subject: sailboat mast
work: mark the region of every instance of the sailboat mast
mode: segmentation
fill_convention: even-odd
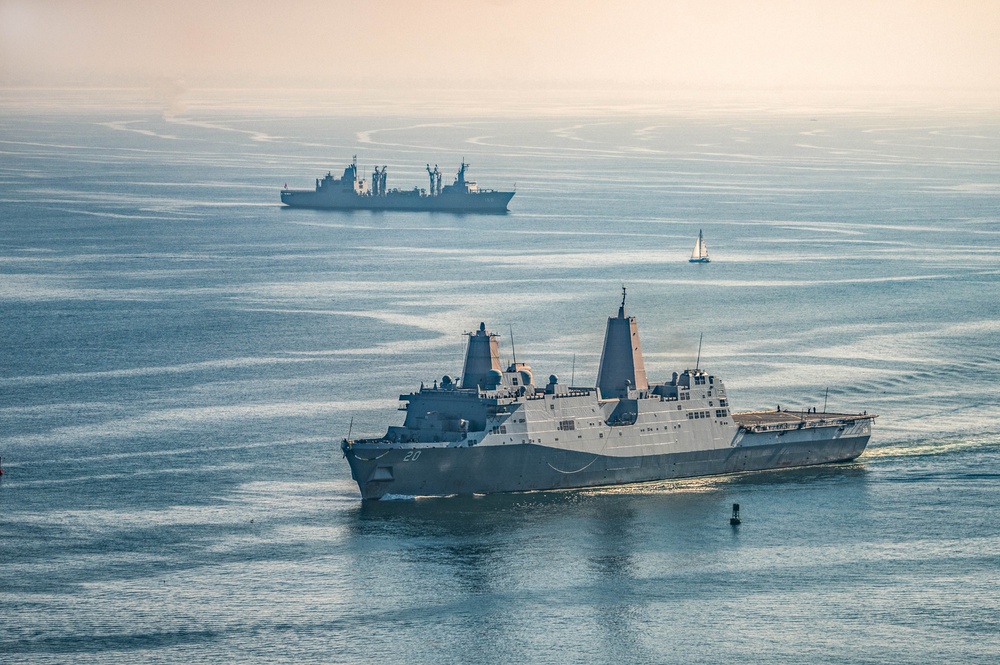
[[[694,247],[690,261],[698,263],[705,263],[709,262],[707,247],[703,235],[703,231],[699,228],[699,234]]]

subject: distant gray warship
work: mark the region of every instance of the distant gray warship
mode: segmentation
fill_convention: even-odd
[[[286,188],[281,191],[281,200],[283,204],[293,207],[348,210],[442,211],[480,213],[505,213],[514,193],[479,188],[476,182],[467,180],[465,176],[468,165],[463,161],[453,184],[442,186],[442,175],[437,166],[432,169],[428,163],[429,189],[425,190],[417,188],[411,190],[387,189],[387,166],[375,167],[370,184],[364,179],[358,177],[356,156],[339,180],[329,173],[322,179],[317,179],[315,190],[293,190]]]
[[[618,315],[608,320],[596,387],[567,387],[553,374],[544,387],[536,386],[531,367],[515,361],[504,372],[500,369],[498,336],[482,325],[469,336],[462,378],[457,384],[448,374],[432,386],[400,397],[407,411],[403,426],[390,426],[383,438],[342,441],[342,449],[364,500],[392,496],[416,496],[508,492],[614,485],[677,478],[852,461],[866,449],[875,415],[779,410],[732,414],[723,381],[698,367],[674,374],[668,383],[648,383],[635,318],[626,316],[624,292]]]

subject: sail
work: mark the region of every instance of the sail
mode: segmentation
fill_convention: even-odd
[[[700,229],[699,235],[692,252],[691,260],[694,261],[707,260],[708,258],[707,246],[703,237],[702,231]]]

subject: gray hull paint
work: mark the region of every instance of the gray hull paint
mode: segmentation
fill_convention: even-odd
[[[719,377],[697,368],[673,373],[669,382],[648,381],[635,318],[626,315],[624,286],[617,317],[609,317],[595,388],[565,386],[552,374],[543,388],[537,385],[530,365],[512,362],[506,372],[500,371],[498,336],[486,329],[485,321],[470,337],[460,386],[447,374],[440,381],[399,397],[406,415],[403,425],[391,425],[381,438],[344,439],[341,446],[364,499],[380,499],[387,495],[414,496],[497,493],[605,486],[841,462],[857,458],[868,444],[875,415],[781,410],[731,413],[727,391]]]
[[[339,196],[331,196],[309,190],[286,190],[281,193],[281,202],[290,207],[338,210],[363,210],[434,211],[502,214],[508,212],[508,204],[514,195],[514,192],[495,192],[460,195],[419,196],[408,194],[390,194],[382,196],[357,196],[352,194]]]
[[[416,449],[358,450],[345,444],[344,451],[364,499],[379,499],[386,495],[415,496],[510,492],[620,485],[650,481],[797,467],[854,460],[865,450],[870,436],[838,437],[832,431],[830,438],[813,437],[809,440],[790,440],[770,442],[690,452],[634,457],[617,457],[563,450],[532,444],[455,448],[445,447]]]
[[[427,191],[416,188],[411,190],[391,189],[387,187],[386,166],[376,167],[370,181],[359,176],[356,159],[345,169],[341,178],[335,178],[329,171],[324,178],[316,180],[315,190],[291,190],[286,187],[281,192],[281,202],[287,206],[318,209],[353,210],[443,211],[461,213],[505,213],[514,193],[487,189],[480,189],[476,183],[465,179],[466,170],[469,165],[463,162],[452,185],[442,186],[442,175],[436,165],[432,171],[430,165],[426,166],[430,179]]]

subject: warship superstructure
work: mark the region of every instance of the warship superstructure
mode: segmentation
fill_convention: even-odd
[[[866,449],[875,415],[782,410],[733,413],[722,379],[698,367],[674,373],[666,382],[649,382],[644,365],[636,319],[626,315],[624,290],[617,316],[609,318],[595,387],[568,387],[552,374],[544,385],[537,384],[531,366],[517,361],[501,369],[498,336],[483,325],[470,334],[461,379],[447,375],[418,391],[400,396],[406,415],[403,425],[389,427],[384,437],[342,441],[342,449],[364,500],[388,496],[415,496],[527,491],[614,485],[668,479],[812,465],[853,460]]]
[[[375,167],[370,181],[359,177],[356,156],[340,178],[335,178],[329,171],[324,178],[316,180],[315,190],[296,190],[285,188],[281,190],[281,202],[287,206],[325,209],[364,210],[440,211],[478,213],[504,213],[515,192],[480,188],[477,183],[466,179],[466,171],[469,165],[463,161],[453,184],[442,186],[443,175],[436,164],[432,169],[428,163],[426,167],[429,178],[429,188],[391,189],[387,187],[387,166]]]

